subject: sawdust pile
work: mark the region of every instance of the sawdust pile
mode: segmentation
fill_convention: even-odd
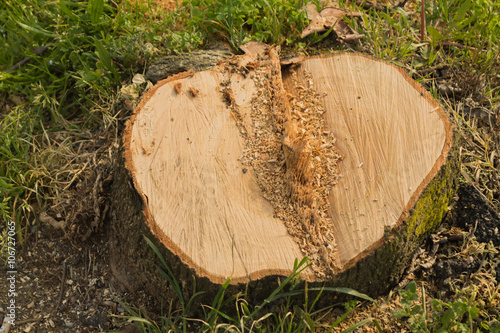
[[[320,101],[320,96],[314,89],[312,79],[306,72],[307,86],[300,86],[294,71],[292,76],[295,87],[295,95],[288,94],[291,114],[286,124],[286,131],[283,141],[283,148],[286,160],[287,170],[285,177],[289,192],[289,199],[294,210],[299,215],[300,225],[293,220],[286,223],[289,232],[296,237],[302,239],[301,249],[311,258],[319,258],[331,271],[335,270],[335,265],[338,261],[335,249],[336,241],[332,232],[333,228],[331,219],[328,214],[330,207],[328,197],[331,187],[336,184],[339,176],[337,167],[341,157],[334,145],[335,139],[331,132],[325,130],[324,118],[321,116],[326,112]]]
[[[329,206],[328,195],[332,186],[337,182],[338,176],[337,165],[341,158],[334,145],[336,139],[325,129],[323,115],[325,111],[320,101],[320,95],[314,91],[312,80],[309,76],[307,87],[300,86],[294,73],[295,95],[287,94],[283,87],[279,62],[264,61],[244,75],[254,80],[258,92],[251,102],[251,112],[249,116],[240,113],[229,88],[223,89],[223,96],[231,107],[231,111],[242,136],[245,140],[245,148],[240,161],[254,170],[259,185],[265,198],[272,204],[276,217],[283,221],[290,235],[294,237],[304,255],[311,259],[312,269],[319,278],[324,278],[335,273],[338,262],[336,247],[336,241],[332,232],[332,222],[328,215]]]

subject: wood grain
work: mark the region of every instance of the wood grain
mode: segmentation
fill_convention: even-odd
[[[241,63],[243,58],[250,65],[250,73],[244,75],[230,72],[223,64],[209,71],[182,74],[160,82],[146,95],[128,124],[125,139],[125,154],[127,169],[132,175],[135,187],[143,199],[146,222],[157,238],[186,265],[194,269],[197,275],[219,284],[231,277],[233,283],[248,282],[268,276],[290,274],[295,258],[302,259],[303,253],[295,238],[289,234],[283,221],[275,217],[273,207],[264,197],[254,170],[241,162],[246,136],[253,136],[251,132],[242,133],[242,126],[252,123],[252,104],[257,95],[256,83],[249,78],[259,55],[232,57],[229,62]],[[422,193],[447,161],[452,139],[452,129],[445,113],[426,91],[395,66],[369,57],[352,54],[343,54],[305,59],[297,69],[299,83],[307,84],[309,75],[325,109],[325,130],[334,133],[336,147],[342,156],[340,171],[342,175],[329,194],[331,229],[335,238],[339,272],[345,271],[361,259],[381,248],[387,233],[404,224]],[[282,78],[286,92],[293,94],[295,89],[290,70],[284,70]],[[276,117],[283,117],[286,133],[287,102],[282,100]],[[281,79],[279,68],[270,67],[274,81]],[[317,276],[306,275],[307,279],[318,280]],[[240,119],[235,119],[235,105]],[[285,91],[279,98],[286,100]]]

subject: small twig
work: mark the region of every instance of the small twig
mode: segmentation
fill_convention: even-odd
[[[59,308],[62,303],[62,301],[64,293],[64,288],[66,277],[67,259],[66,259],[63,264],[63,273],[61,283],[61,288],[58,303],[56,309],[56,313],[58,312]]]
[[[479,221],[477,220],[476,219],[474,227],[471,231],[470,234],[474,236],[475,236],[475,233],[477,229],[477,226]]]
[[[33,318],[31,319],[27,319],[14,322],[15,325],[21,325],[34,322],[39,322],[43,319],[41,318]]]
[[[91,227],[94,231],[99,227],[101,219],[100,203],[99,196],[102,190],[102,180],[101,182],[102,174],[98,172],[93,188],[92,196],[93,200],[93,207],[95,215],[94,221],[92,222],[91,223]]]
[[[434,26],[434,27],[436,30],[440,22],[440,18],[438,18]]]
[[[32,59],[31,57],[27,57],[22,60],[18,62],[11,67],[4,71],[7,73],[13,71],[17,69],[28,62]],[[46,45],[35,49],[33,52],[33,54],[37,55],[41,55],[48,49],[50,45],[54,44],[58,39],[54,39]]]
[[[349,34],[340,38],[341,41],[346,42],[350,42],[357,41],[366,37],[365,36],[364,34]]]
[[[421,3],[421,41],[424,41],[426,34],[426,30],[425,23],[426,25],[425,18],[425,0],[422,0]]]
[[[101,214],[100,225],[102,225],[104,221],[104,219],[105,219],[109,209],[109,204],[107,203],[105,203],[105,206],[102,213]]]
[[[477,270],[476,269],[476,273],[480,272],[480,271],[484,266],[484,265],[487,260],[485,258],[485,253],[482,253],[481,256],[480,264]]]
[[[411,274],[412,274],[417,271],[420,267],[415,265],[418,256],[425,252],[422,248],[418,248],[415,252],[411,260],[411,264],[406,273],[405,276],[396,287],[395,290],[403,289],[410,281],[411,280],[407,277]]]
[[[474,47],[468,46],[467,46],[451,42],[439,42],[439,45],[442,46],[453,46],[457,47],[474,51],[478,51],[480,50]],[[479,51],[482,53],[484,53],[488,52],[487,50],[483,49]]]
[[[84,166],[74,174],[71,180],[63,189],[63,191],[67,190],[73,183],[76,179],[86,168],[89,162],[86,162]]]
[[[0,327],[0,333],[8,333],[10,331],[11,325],[7,316],[4,316],[3,322]]]
[[[90,226],[84,235],[83,235],[81,240],[86,241],[91,234],[99,228],[103,220],[101,217],[101,213],[100,206],[102,199],[98,196],[102,191],[102,183],[101,179],[102,177],[102,173],[98,173],[93,188],[92,196],[93,202],[93,207],[95,215],[94,220],[92,221]]]
[[[67,223],[66,221],[58,221],[56,220],[45,212],[41,212],[43,213],[40,213],[39,218],[40,222],[49,224],[53,227],[57,229],[60,229],[65,230]]]

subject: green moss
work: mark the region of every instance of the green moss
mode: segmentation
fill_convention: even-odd
[[[415,251],[420,245],[427,235],[436,229],[441,222],[448,209],[449,204],[458,186],[459,161],[458,150],[459,145],[458,134],[454,133],[452,148],[445,164],[441,168],[425,189],[411,211],[409,216],[402,226],[386,233],[385,240],[381,247],[377,249],[371,254],[359,260],[355,266],[337,276],[329,285],[336,286],[341,285],[367,293],[373,297],[383,294],[389,290],[398,283]]]
[[[420,239],[435,229],[439,224],[448,210],[448,206],[458,186],[458,174],[459,170],[458,159],[458,152],[453,148],[449,155],[447,163],[441,169],[438,173],[425,189],[419,199],[410,213],[405,225],[407,240],[414,239]],[[454,147],[458,147],[458,135],[454,134]]]

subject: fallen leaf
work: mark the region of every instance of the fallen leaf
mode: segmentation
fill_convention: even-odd
[[[144,79],[144,75],[137,73],[139,74],[135,74],[132,80],[133,83],[139,85],[146,82],[145,77]]]
[[[308,18],[311,21],[308,27],[304,29],[301,35],[301,39],[316,32],[323,32],[333,28],[339,39],[343,41],[353,41],[366,37],[362,34],[360,34],[350,27],[343,19],[345,17],[361,17],[363,13],[353,12],[346,10],[333,7],[326,7],[318,13],[316,6],[312,3],[308,3],[304,8]]]
[[[240,45],[240,49],[247,54],[262,54],[266,53],[269,49],[269,45],[266,44],[258,41],[253,40],[243,45]]]

